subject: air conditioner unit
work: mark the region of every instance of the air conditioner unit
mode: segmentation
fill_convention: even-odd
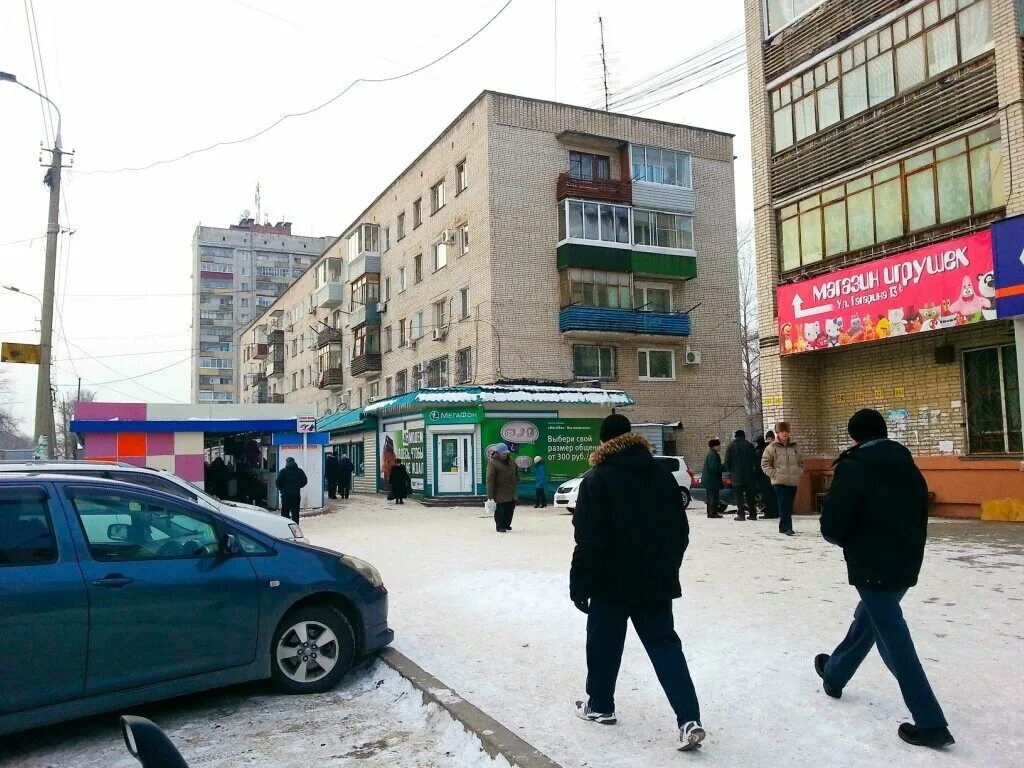
[[[384,313],[387,308],[387,302],[380,302],[376,304],[376,309],[378,313]]]
[[[368,398],[368,403],[372,403],[377,401],[381,398],[378,397],[370,396]]]
[[[699,365],[702,361],[702,352],[686,347],[684,360],[686,365]]]
[[[441,242],[446,244],[451,245],[455,244],[456,240],[456,231],[452,229],[445,229],[441,234]]]
[[[432,332],[432,337],[433,341],[442,341],[446,338],[447,330],[438,328],[434,328]]]
[[[417,346],[419,339],[413,338],[411,339],[410,339],[408,344],[409,348],[415,350]]]

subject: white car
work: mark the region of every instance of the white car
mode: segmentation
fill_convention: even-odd
[[[693,473],[689,470],[683,457],[679,456],[654,456],[655,460],[661,465],[670,471],[680,488],[684,510],[688,507],[691,501],[691,491],[693,480]],[[586,474],[585,474],[559,485],[554,495],[554,507],[563,507],[574,513],[580,485]]]
[[[286,518],[258,506],[221,500],[207,493],[202,489],[171,473],[122,463],[79,461],[29,461],[25,462],[0,462],[0,473],[79,475],[112,479],[161,491],[187,500],[241,522],[275,538],[291,542],[308,543],[299,525]]]

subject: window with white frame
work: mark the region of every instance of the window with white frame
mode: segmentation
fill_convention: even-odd
[[[469,226],[467,222],[459,227],[461,255],[466,255],[469,251]]]
[[[385,397],[390,397],[394,394],[393,381],[393,377],[387,377],[385,380]]]
[[[423,366],[420,364],[416,364],[412,368],[411,380],[413,389],[416,390],[420,389],[423,385]]]
[[[407,320],[404,317],[397,322],[398,330],[398,347],[405,347],[407,343]]]
[[[632,309],[630,278],[630,273],[572,268],[563,271],[561,276],[563,295],[563,300],[568,299],[567,304],[594,307],[624,309]]]
[[[464,160],[456,164],[456,195],[460,194],[468,187],[468,181],[466,165],[466,161]]]
[[[401,267],[398,271],[398,289],[399,293],[404,292],[407,288],[406,271],[406,267]]]
[[[382,333],[382,351],[386,353],[392,351],[392,326],[389,325],[383,328]]]
[[[414,258],[414,273],[413,277],[415,285],[423,281],[422,263],[422,254],[417,254]]]
[[[766,27],[766,37],[770,37],[781,29],[823,2],[825,0],[764,0]]]
[[[471,381],[473,377],[472,360],[472,348],[467,347],[457,351],[456,356],[456,384],[463,384]]]
[[[1014,344],[1008,344],[963,351],[963,375],[967,412],[968,452],[973,453],[1019,453],[1023,450],[1019,387],[1018,362]]]
[[[689,215],[634,209],[633,214],[633,237],[635,245],[645,245],[664,248],[693,250],[693,217]]]
[[[625,206],[568,199],[559,204],[559,240],[570,239],[587,240],[610,243],[630,244],[630,208]]]
[[[445,185],[443,179],[431,187],[430,193],[431,205],[431,213],[435,214],[446,204]]]
[[[447,265],[448,255],[448,246],[446,242],[442,241],[433,245],[433,251],[434,271],[439,270]]]
[[[386,302],[391,300],[391,277],[389,276],[384,279],[384,284],[383,288],[382,297],[383,301]]]
[[[468,287],[460,289],[459,296],[460,318],[465,319],[469,317],[471,312],[470,297],[470,291]]]
[[[412,340],[418,340],[424,336],[424,313],[422,310],[414,313],[411,323],[411,336]]]
[[[434,327],[442,332],[447,328],[449,319],[449,303],[448,298],[434,303],[433,308],[433,315]]]
[[[373,224],[362,224],[357,227],[355,231],[348,239],[348,254],[350,262],[355,259],[362,253],[366,252],[379,253],[379,247],[380,229],[379,225]]]
[[[616,349],[611,347],[588,345],[573,345],[573,374],[575,379],[592,379],[607,380],[616,378],[615,364],[616,360]]]
[[[385,252],[390,250],[391,244],[391,232],[390,227],[383,227],[382,231],[383,249]]]
[[[637,351],[638,370],[639,378],[643,380],[673,380],[675,376],[675,354],[673,350],[643,349]]]
[[[646,182],[692,188],[692,158],[688,153],[642,145],[631,145],[632,175],[634,181]]]
[[[417,198],[413,203],[413,229],[418,228],[422,223],[422,199]]]
[[[402,240],[406,235],[405,228],[405,213],[404,212],[397,214],[396,233],[396,237],[398,241]]]
[[[672,312],[672,296],[671,287],[665,284],[635,283],[634,288],[634,308],[641,311],[668,313]]]
[[[374,401],[380,398],[380,381],[374,381],[369,384],[368,394],[370,401]]]
[[[233,369],[233,361],[230,359],[201,357],[199,360],[199,367],[202,368],[225,369]]]

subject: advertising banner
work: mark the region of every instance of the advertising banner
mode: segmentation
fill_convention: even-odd
[[[1017,216],[998,221],[992,225],[992,230],[995,270],[995,290],[997,314],[1000,319],[1024,315],[1024,216]]]
[[[525,414],[522,418],[486,418],[482,426],[482,438],[485,459],[483,471],[496,444],[502,442],[508,445],[520,469],[520,487],[524,493],[533,488],[534,456],[543,456],[546,462],[548,484],[553,486],[578,476],[587,470],[589,455],[600,446],[600,419],[570,419],[532,418]]]
[[[991,232],[988,230],[799,282],[780,286],[777,291],[780,347],[783,355],[813,351],[974,323],[996,318]]]
[[[466,424],[470,425],[480,423],[483,419],[483,407],[478,405],[459,408],[437,409],[425,412],[424,417],[428,425],[459,425]]]
[[[426,470],[425,441],[425,431],[423,427],[414,429],[399,428],[385,431],[382,436],[380,465],[382,478],[386,486],[389,482],[389,475],[398,457],[402,460],[410,476],[412,490],[422,493],[425,487]]]

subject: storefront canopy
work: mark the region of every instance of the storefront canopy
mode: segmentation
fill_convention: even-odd
[[[625,391],[590,388],[574,388],[532,385],[486,385],[480,386],[423,389],[389,398],[370,404],[361,410],[367,415],[382,416],[413,411],[428,407],[480,404],[495,404],[584,405],[613,407],[623,407],[633,405],[634,401]]]

